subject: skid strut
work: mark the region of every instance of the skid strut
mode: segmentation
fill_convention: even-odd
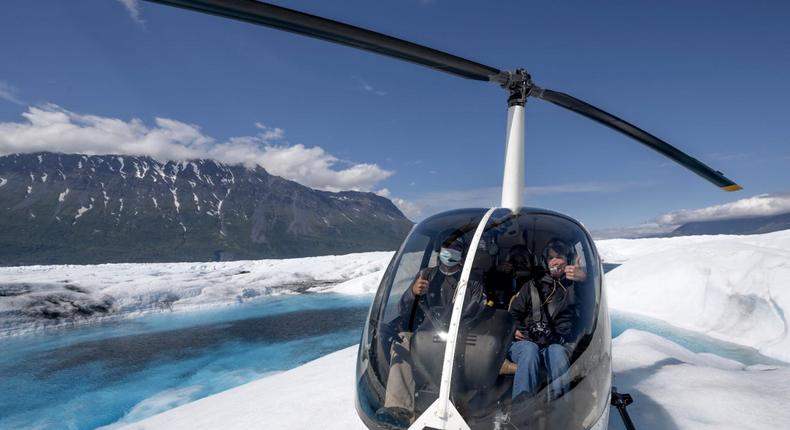
[[[612,387],[611,404],[617,408],[626,430],[635,430],[635,427],[627,411],[626,407],[633,403],[633,399],[631,395],[626,393],[619,393],[616,387]]]

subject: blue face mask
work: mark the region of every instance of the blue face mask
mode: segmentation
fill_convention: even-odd
[[[439,258],[441,263],[448,267],[453,267],[461,263],[462,253],[458,250],[447,248],[442,247],[440,251]]]

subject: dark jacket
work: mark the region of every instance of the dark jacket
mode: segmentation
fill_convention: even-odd
[[[452,308],[457,284],[460,279],[462,270],[458,271],[452,275],[443,275],[438,266],[429,269],[427,278],[429,283],[427,291],[422,295],[418,297],[413,293],[411,286],[403,293],[400,302],[400,311],[403,331],[412,331],[420,326],[425,317],[425,312],[437,311],[441,310],[441,315],[433,315],[431,316],[449,321],[450,312]],[[485,303],[485,296],[482,282],[470,279],[468,283],[465,300],[464,316],[475,315]]]
[[[566,279],[556,281],[548,275],[544,275],[539,281],[531,280],[524,284],[513,300],[510,308],[510,312],[516,322],[516,328],[524,333],[528,338],[542,347],[555,343],[562,344],[572,341],[571,337],[574,325],[578,318],[579,310],[574,298],[574,283]],[[537,306],[533,306],[533,298],[538,298],[539,302]],[[556,288],[552,297],[546,303],[547,299]]]

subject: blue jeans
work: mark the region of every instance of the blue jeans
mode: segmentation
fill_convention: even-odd
[[[541,366],[545,367],[550,380],[551,400],[560,396],[568,389],[568,378],[567,371],[569,367],[569,353],[562,345],[552,344],[545,348],[541,349],[533,342],[525,340],[513,342],[509,348],[508,354],[513,362],[517,364],[517,368],[514,379],[512,397],[514,398],[523,392],[531,396],[537,393],[540,383]]]

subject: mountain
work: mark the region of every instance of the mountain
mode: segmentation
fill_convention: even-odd
[[[782,230],[790,229],[790,213],[776,215],[719,220],[692,222],[681,225],[664,236],[706,235],[715,234],[759,234],[772,232]]]
[[[761,234],[790,229],[790,213],[738,218],[689,222],[678,225],[673,225],[652,223],[633,227],[614,229],[598,230],[592,232],[594,239],[607,239],[622,238],[626,239],[649,238],[660,238],[699,235],[717,235],[721,234],[732,235],[744,235]]]
[[[260,167],[252,169],[239,165],[227,165],[211,160],[195,160],[161,163],[149,157],[112,155],[92,156],[73,154],[35,153],[0,156],[0,265],[49,264],[81,264],[115,262],[199,261],[296,257],[396,249],[412,224],[388,199],[369,193],[347,191],[336,193],[315,190],[270,174]]]

